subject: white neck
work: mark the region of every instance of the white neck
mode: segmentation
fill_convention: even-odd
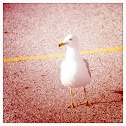
[[[67,46],[66,57],[64,58],[69,59],[76,59],[80,58],[80,49],[78,48],[74,48]]]

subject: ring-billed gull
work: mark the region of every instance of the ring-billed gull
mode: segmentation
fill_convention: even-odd
[[[73,102],[72,92],[72,88],[78,88],[83,86],[86,100],[86,104],[85,102],[84,105],[88,106],[92,105],[88,102],[87,97],[85,86],[90,83],[91,79],[91,74],[87,60],[83,59],[80,54],[80,50],[79,41],[78,37],[75,35],[71,35],[73,34],[66,36],[63,42],[60,43],[59,46],[60,47],[64,45],[68,46],[67,47],[66,55],[65,58],[61,64],[61,83],[66,86],[70,87],[71,103],[71,105],[67,108],[74,108],[76,107]]]

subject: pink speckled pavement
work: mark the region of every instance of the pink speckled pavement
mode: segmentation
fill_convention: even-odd
[[[74,103],[79,106],[73,109],[68,109],[70,102],[69,88],[62,85],[60,81],[60,65],[63,59],[64,58],[57,58],[37,60],[31,60],[25,61],[4,63],[4,75],[3,104],[4,108],[3,113],[3,122],[6,123],[49,123],[60,122],[65,123],[69,122],[76,123],[123,123],[123,107],[122,94],[123,90],[122,75],[122,51],[114,51],[116,52],[99,53],[97,54],[83,55],[84,58],[88,60],[92,75],[92,80],[90,84],[86,86],[88,99],[92,104],[92,106],[83,106],[85,96],[81,87],[76,94],[77,89],[74,89]],[[76,34],[80,40],[81,50],[91,50],[95,49],[117,47],[122,46],[123,37],[122,26],[122,4],[4,4],[4,20],[3,18],[4,26],[4,58],[17,57],[34,56],[50,54],[61,53],[65,53],[65,48],[58,48],[57,46],[64,38],[67,34]]]

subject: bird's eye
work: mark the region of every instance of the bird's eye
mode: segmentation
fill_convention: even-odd
[[[71,41],[72,41],[72,39],[68,39]]]

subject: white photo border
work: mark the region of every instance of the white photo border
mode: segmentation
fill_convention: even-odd
[[[60,126],[58,125],[62,126],[66,125],[67,126],[86,126],[92,126],[97,125],[97,126],[101,125],[102,126],[115,126],[113,125],[120,126],[126,126],[126,1],[124,0],[0,0],[0,85],[1,83],[0,90],[0,125],[3,126],[3,125],[5,126],[10,125],[15,126],[19,126],[26,125],[24,126],[30,125],[35,126],[33,125],[42,126]],[[76,123],[31,123],[3,123],[3,3],[123,3],[123,123],[95,123]]]

